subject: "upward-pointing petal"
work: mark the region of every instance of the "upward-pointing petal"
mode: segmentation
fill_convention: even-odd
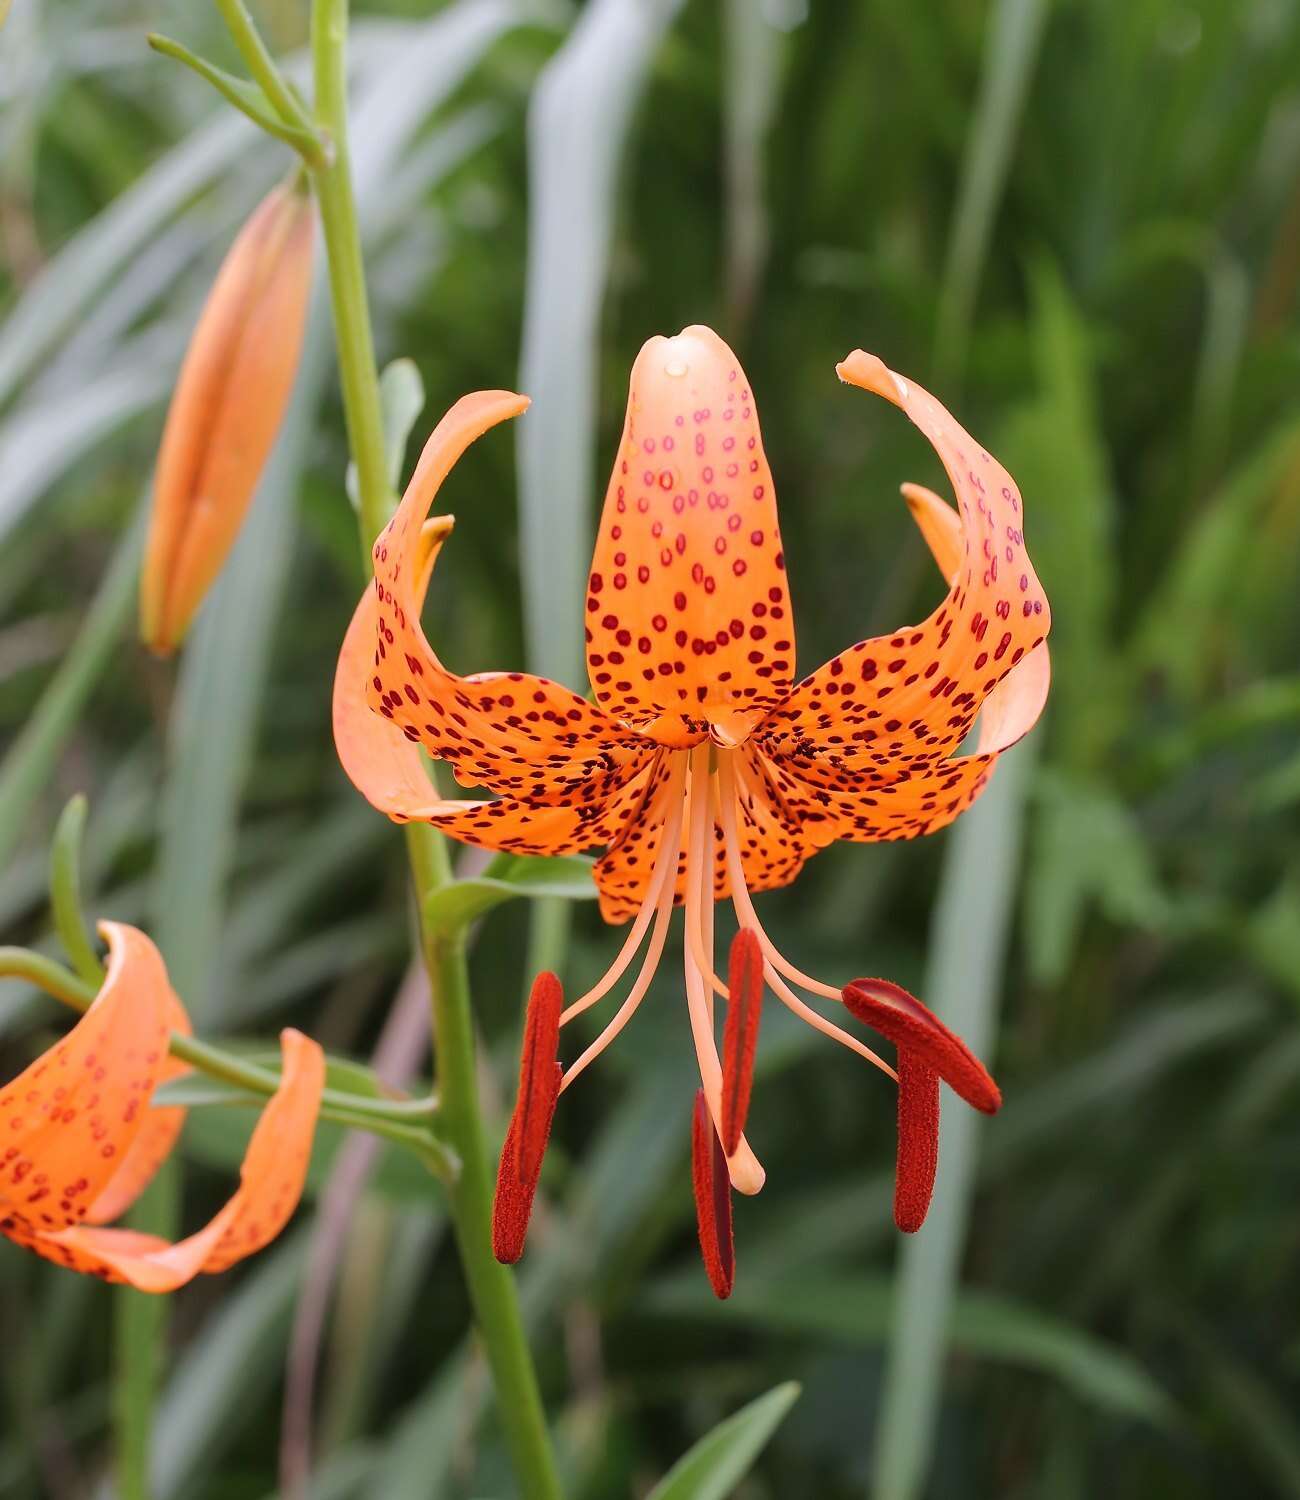
[[[793,678],[794,636],[771,472],[764,454],[755,403],[744,371],[728,346],[709,328],[691,326],[674,338],[653,337],[643,347],[632,371],[625,425],[603,509],[586,600],[587,662],[597,700],[613,715],[664,745],[689,746],[712,734],[719,744],[740,744],[764,710],[780,700]]]

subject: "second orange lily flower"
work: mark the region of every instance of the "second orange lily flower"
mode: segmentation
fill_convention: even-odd
[[[684,907],[684,993],[700,1074],[692,1156],[702,1251],[715,1291],[726,1296],[733,1281],[729,1191],[758,1192],[765,1174],[744,1135],[763,990],[899,1082],[898,1223],[919,1228],[934,1182],[940,1077],[975,1107],[992,1112],[1001,1098],[983,1066],[919,1001],[885,980],[830,984],[797,968],[765,933],[751,896],[790,883],[810,856],[836,841],[906,840],[946,826],[979,796],[1001,752],[1033,727],[1047,695],[1049,608],[1024,546],[1022,499],[1008,473],[930,394],[859,350],[837,366],[841,379],[896,404],[932,443],[950,478],[958,509],[917,485],[904,493],[949,589],[925,621],[856,644],[796,683],[794,625],[772,481],[750,386],[736,356],[711,329],[692,327],[646,343],[633,367],[625,425],[608,490],[586,592],[586,648],[594,702],[546,679],[515,672],[455,675],[440,662],[420,627],[421,604],[452,518],[427,519],[441,482],[472,440],[529,404],[509,391],[481,392],[461,399],[432,433],[396,516],[374,545],[375,582],[360,602],[342,648],[335,685],[334,734],[344,768],[370,802],[398,821],[421,819],[470,844],[527,854],[565,855],[602,847],[594,872],[605,920],[632,925],[605,977],[566,1007],[556,976],[540,975],[530,999],[518,1099],[497,1182],[496,1251],[509,1261],[520,1253],[556,1100],[629,1022],[659,967],[674,907]],[[565,1068],[558,1061],[562,1028],[613,990],[644,948],[638,971],[603,1031]],[[898,1071],[808,1001],[841,1005],[896,1044]],[[714,903],[730,900],[739,926],[725,983],[715,972]],[[460,785],[494,794],[465,801],[437,796],[421,754],[449,763]],[[715,995],[730,1002],[720,1055],[714,1014]],[[974,751],[958,753],[979,716]]]
[[[325,1077],[325,1061],[320,1046],[294,1029],[282,1032],[282,1082],[258,1121],[245,1155],[238,1190],[204,1228],[174,1244],[135,1230],[109,1227],[142,1193],[174,1146],[186,1116],[183,1107],[151,1105],[158,1084],[187,1070],[167,1054],[170,1032],[190,1033],[188,1017],[168,983],[162,957],[142,931],[122,924],[103,923],[101,929],[110,947],[107,975],[94,1002],[70,1032],[0,1091],[0,1235],[71,1269],[154,1293],[173,1291],[202,1272],[219,1272],[268,1244],[283,1228],[302,1194]]]

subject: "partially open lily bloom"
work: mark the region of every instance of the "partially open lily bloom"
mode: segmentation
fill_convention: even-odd
[[[1047,694],[1049,608],[1024,547],[1021,499],[1007,472],[926,392],[859,350],[837,367],[841,379],[897,404],[931,441],[951,480],[958,508],[919,486],[905,486],[907,501],[949,587],[943,602],[921,623],[854,645],[796,684],[794,630],[774,493],[752,393],[735,355],[712,330],[696,327],[645,344],[633,368],[625,426],[606,499],[586,595],[587,657],[594,702],[550,681],[516,672],[457,676],[440,662],[419,625],[423,599],[451,517],[427,518],[442,480],[471,441],[528,403],[510,392],[480,392],[458,401],[430,438],[398,512],[374,547],[376,579],[357,608],[340,656],[333,703],[336,744],[349,777],[374,805],[399,821],[421,819],[470,844],[528,854],[569,854],[602,847],[594,872],[605,920],[631,927],[605,977],[563,1009],[554,976],[533,989],[520,1093],[498,1185],[498,1253],[511,1260],[519,1254],[555,1100],[625,1027],[647,992],[664,950],[674,907],[684,908],[684,990],[702,1086],[692,1134],[702,1247],[715,1289],[725,1296],[733,1275],[729,1191],[758,1192],[765,1175],[744,1134],[763,991],[894,1078],[902,1077],[906,1099],[903,1228],[919,1226],[938,1117],[929,1083],[969,1081],[919,1018],[929,1012],[881,1002],[876,980],[851,991],[805,973],[778,950],[763,928],[751,896],[790,883],[809,857],[833,842],[911,839],[951,823],[983,790],[999,754],[1033,727]],[[625,997],[597,1038],[557,1074],[562,1029],[613,991],[641,956]],[[899,1073],[809,1001],[848,1007],[899,1047]],[[739,926],[726,983],[714,971],[714,904],[729,899]],[[465,801],[437,796],[421,754],[449,763],[459,784],[493,794]],[[722,1056],[717,1049],[714,997],[730,1002]],[[996,1107],[992,1080],[966,1091],[980,1107]],[[960,752],[979,715],[974,750]]]
[[[189,1033],[188,1018],[168,982],[162,959],[151,941],[134,927],[108,922],[100,927],[110,949],[107,974],[97,997],[74,1028],[0,1092],[0,1234],[66,1267],[150,1292],[170,1292],[204,1272],[218,1272],[262,1248],[282,1230],[301,1197],[324,1081],[324,1054],[315,1042],[291,1029],[281,1033],[282,1081],[258,1121],[245,1155],[239,1188],[204,1228],[175,1244],[132,1230],[102,1226],[121,1215],[147,1186],[175,1143],[185,1118],[184,1108],[149,1105],[157,1085],[185,1069],[168,1055],[169,1033]]]

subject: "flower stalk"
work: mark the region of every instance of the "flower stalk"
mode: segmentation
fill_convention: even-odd
[[[438,1072],[440,1137],[459,1158],[459,1173],[447,1190],[452,1220],[479,1331],[494,1378],[500,1417],[522,1493],[532,1500],[560,1500],[561,1491],[512,1273],[493,1258],[491,1237],[492,1185],[475,1069],[475,1044],[463,936],[436,935],[423,924],[425,898],[452,877],[445,841],[432,829],[421,825],[407,829],[407,846],[431,985]],[[328,162],[312,171],[326,248],[341,385],[349,443],[356,470],[360,539],[365,571],[371,568],[370,548],[396,503],[387,473],[383,418],[348,147],[346,74],[347,0],[313,0],[312,43],[317,125],[329,144]]]

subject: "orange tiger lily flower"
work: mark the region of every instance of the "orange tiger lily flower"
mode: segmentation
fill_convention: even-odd
[[[100,928],[111,950],[104,984],[77,1026],[0,1091],[0,1233],[41,1256],[81,1272],[155,1293],[173,1291],[202,1272],[218,1272],[268,1244],[283,1228],[301,1197],[325,1075],[324,1055],[316,1042],[289,1028],[281,1034],[282,1083],[263,1111],[247,1148],[239,1188],[204,1228],[175,1244],[129,1229],[101,1227],[124,1212],[146,1187],[175,1143],[187,1112],[179,1107],[149,1107],[157,1085],[186,1069],[167,1053],[170,1032],[190,1033],[188,1018],[169,984],[159,951],[143,933],[125,924],[103,923]]]
[[[420,819],[482,848],[558,856],[603,847],[594,872],[604,918],[632,928],[605,977],[565,1008],[556,977],[541,976],[530,1002],[518,1104],[502,1160],[497,1199],[497,1253],[507,1261],[519,1255],[556,1100],[627,1024],[651,984],[676,906],[685,908],[684,986],[703,1090],[692,1133],[702,1249],[715,1289],[725,1296],[733,1274],[729,1191],[757,1192],[765,1175],[743,1133],[764,988],[806,1021],[901,1081],[899,1225],[917,1228],[929,1196],[940,1076],[982,1109],[997,1108],[997,1090],[979,1063],[912,997],[878,980],[847,989],[810,976],[781,954],[762,927],[751,896],[790,883],[810,856],[833,842],[911,839],[949,824],[981,793],[1001,752],[1033,727],[1047,694],[1049,609],[1024,547],[1021,499],[1007,472],[926,392],[859,350],[837,367],[841,380],[891,400],[929,437],[952,482],[958,509],[916,485],[903,492],[949,587],[942,604],[921,623],[854,645],[796,684],[794,632],[772,481],[750,388],[734,353],[706,327],[646,343],[632,371],[626,421],[603,512],[586,595],[587,659],[595,702],[547,680],[515,672],[457,676],[440,663],[419,625],[424,594],[452,518],[426,520],[442,480],[472,440],[528,404],[511,392],[480,392],[458,401],[431,436],[396,516],[374,546],[375,581],[358,606],[341,652],[333,697],[336,744],[347,774],[371,802],[396,820]],[[624,1001],[598,1037],[564,1070],[557,1065],[562,1028],[613,990],[645,945],[645,957]],[[812,1006],[801,993],[847,1007],[897,1045],[899,1072]],[[740,927],[726,984],[714,972],[714,904],[729,898]],[[493,794],[469,800],[439,798],[426,775],[422,752],[450,764],[460,785]],[[730,1000],[722,1057],[715,1038],[714,995]],[[974,752],[957,754],[979,715]]]
[[[175,650],[234,543],[279,430],[292,391],[303,340],[312,272],[314,217],[310,195],[296,184],[283,184],[267,195],[236,238],[220,269],[186,352],[168,414],[158,458],[140,593],[141,634],[145,644],[160,654]]]

